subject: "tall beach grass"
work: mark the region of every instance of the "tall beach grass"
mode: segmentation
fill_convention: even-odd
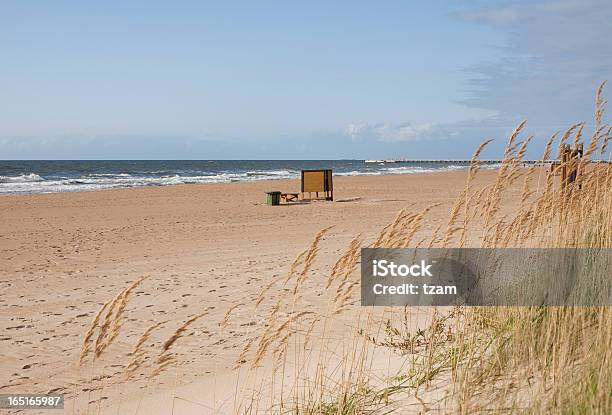
[[[591,135],[585,139],[586,122],[577,123],[547,139],[540,163],[526,168],[522,161],[533,137],[521,137],[527,121],[522,121],[509,136],[502,163],[493,182],[478,187],[479,155],[491,140],[485,141],[474,153],[464,189],[458,195],[445,224],[424,238],[415,239],[433,205],[416,212],[406,208],[371,241],[361,235],[355,237],[331,269],[324,289],[329,301],[324,313],[311,311],[300,303],[300,289],[316,257],[322,237],[330,229],[323,229],[307,250],[296,259],[282,285],[294,283],[293,298],[280,298],[270,310],[267,327],[248,342],[236,365],[239,370],[249,364],[252,371],[268,356],[275,362],[275,384],[268,391],[269,396],[256,395],[235,410],[241,413],[346,414],[404,413],[612,413],[612,312],[610,307],[461,307],[420,310],[410,308],[377,310],[357,307],[359,248],[364,247],[441,247],[612,248],[612,166],[607,159],[597,163],[606,153],[612,127],[602,123],[605,103],[602,97],[603,83],[596,93],[595,118]],[[579,173],[575,182],[563,186],[558,175],[564,165],[547,163],[556,148],[568,143],[584,143],[585,153],[575,167]],[[343,323],[351,335],[338,338],[332,329],[344,313],[348,315]],[[292,310],[284,320],[279,318],[280,310]],[[272,295],[273,289],[267,286],[262,295]],[[381,359],[387,362],[381,376]],[[590,275],[580,275],[585,285]]]

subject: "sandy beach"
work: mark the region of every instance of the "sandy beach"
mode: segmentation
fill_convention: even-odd
[[[401,2],[346,4],[335,2],[49,2],[5,1],[0,8],[0,275],[0,415],[253,415],[612,414],[612,126],[608,104],[612,73],[612,2],[589,0]]]
[[[232,367],[250,333],[265,326],[265,313],[251,308],[265,284],[285,274],[292,260],[307,246],[320,229],[333,225],[321,242],[319,256],[305,285],[304,303],[315,309],[324,307],[316,288],[324,284],[327,271],[353,238],[360,233],[366,241],[372,241],[384,225],[392,221],[403,207],[417,212],[434,203],[441,204],[432,210],[414,240],[419,241],[446,221],[455,197],[465,184],[466,172],[444,172],[425,174],[334,178],[335,201],[272,206],[265,205],[265,190],[297,191],[299,180],[288,180],[120,189],[91,192],[10,196],[0,197],[0,333],[1,356],[0,393],[53,392],[66,394],[66,413],[116,413],[121,404],[143,409],[149,401],[149,413],[168,413],[170,402],[151,400],[155,390],[172,390],[195,381],[200,387],[196,401],[208,403],[221,413],[232,412],[234,391],[222,380],[233,376]],[[88,357],[78,366],[83,337],[100,307],[141,276],[149,276],[132,292],[117,339],[102,356],[94,361]],[[144,367],[126,381],[124,376],[132,348],[146,327],[162,322],[146,346],[153,354],[181,323],[206,309],[207,315],[193,324],[173,349],[176,361],[153,381],[147,380],[151,370]],[[230,306],[238,305],[228,328],[219,326]],[[495,170],[482,170],[477,180],[487,181],[494,177]]]

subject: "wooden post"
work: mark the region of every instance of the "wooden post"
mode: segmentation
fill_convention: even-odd
[[[569,158],[570,150],[570,146],[566,144],[565,144],[562,149],[561,154],[561,182],[564,188],[567,183],[567,177]]]
[[[581,143],[573,146],[567,144],[563,146],[563,149],[561,157],[561,183],[564,188],[570,184],[576,181],[579,173],[578,169],[579,167],[579,161],[583,155],[583,144]]]

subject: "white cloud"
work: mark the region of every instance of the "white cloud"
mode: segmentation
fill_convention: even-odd
[[[354,140],[365,138],[375,139],[379,141],[390,142],[395,142],[419,140],[425,138],[429,138],[436,129],[436,125],[429,123],[414,125],[410,123],[395,124],[385,123],[370,124],[366,123],[360,124],[349,124],[344,131],[344,135],[349,137]]]
[[[511,24],[519,20],[521,15],[518,10],[510,7],[501,7],[503,8],[467,12],[460,14],[464,19],[483,22],[493,25],[502,25]]]
[[[571,19],[575,17],[579,20],[583,16],[596,14],[609,6],[609,0],[561,0],[547,1],[538,0],[525,2],[517,1],[510,1],[506,5],[477,10],[467,11],[457,15],[467,20],[480,22],[495,26],[512,26],[517,29],[516,25],[522,26],[526,24],[542,25],[547,26],[546,18],[553,19],[557,19],[564,16]]]
[[[592,119],[594,91],[602,80],[612,80],[612,44],[609,40],[612,35],[612,3],[608,0],[577,0],[535,1],[505,1],[503,6],[461,13],[461,17],[470,21],[488,25],[507,34],[506,44],[500,45],[503,57],[482,62],[468,69],[477,76],[469,82],[472,86],[470,97],[462,102],[474,107],[491,110],[508,119],[530,119],[530,125],[548,126],[552,132],[574,122]]]

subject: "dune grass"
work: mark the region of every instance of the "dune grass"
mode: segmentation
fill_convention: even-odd
[[[478,158],[491,140],[484,141],[474,153],[464,187],[455,200],[446,222],[423,237],[423,225],[436,203],[411,212],[412,205],[399,212],[395,219],[374,236],[356,235],[329,269],[316,268],[318,255],[333,227],[322,228],[306,249],[295,258],[288,271],[265,286],[252,305],[243,300],[230,307],[215,327],[226,331],[232,324],[232,314],[245,309],[265,315],[265,323],[250,328],[233,366],[235,370],[256,373],[261,370],[265,377],[247,399],[235,402],[235,414],[277,413],[336,415],[403,413],[603,413],[612,413],[612,316],[611,307],[469,307],[372,309],[358,306],[360,248],[367,247],[531,247],[612,249],[612,164],[590,162],[606,154],[612,127],[602,123],[605,103],[601,87],[597,90],[594,129],[585,144],[585,154],[578,164],[577,181],[564,187],[556,174],[563,166],[558,164],[551,173],[546,162],[556,147],[568,143],[582,143],[587,123],[581,122],[551,136],[546,143],[541,163],[525,168],[522,162],[532,137],[521,138],[526,122],[521,122],[510,135],[495,180],[479,188],[477,177],[480,167]],[[155,322],[143,331],[133,347],[124,371],[124,382],[139,372],[149,371],[149,381],[174,365],[179,357],[172,347],[209,311],[205,309],[187,319],[156,349],[150,340],[153,333],[169,322]],[[92,364],[108,350],[119,334],[130,293],[145,280],[146,276],[134,281],[98,310],[83,338],[79,364],[92,357]],[[317,273],[319,295],[325,299],[323,310],[303,300],[313,288],[306,283]],[[576,277],[592,292],[602,288],[587,274]],[[236,391],[245,390],[239,378]]]
[[[347,414],[410,413],[612,413],[612,312],[610,307],[461,307],[431,310],[427,326],[414,330],[410,308],[379,313],[364,309],[352,321],[352,337],[337,340],[328,330],[338,315],[355,308],[355,292],[359,282],[356,270],[360,247],[471,247],[612,248],[612,165],[608,162],[592,163],[606,153],[612,127],[602,124],[605,102],[602,97],[603,83],[597,91],[594,130],[585,144],[585,154],[578,163],[578,179],[570,185],[562,185],[557,174],[563,166],[550,167],[546,162],[557,145],[583,143],[586,122],[576,123],[563,132],[556,132],[547,140],[541,162],[526,169],[522,162],[532,137],[520,138],[526,122],[522,121],[510,135],[494,182],[478,189],[475,179],[480,168],[478,157],[490,141],[485,141],[474,153],[465,186],[454,203],[443,233],[440,226],[431,235],[418,241],[414,239],[433,205],[417,212],[404,210],[369,243],[360,235],[355,237],[330,271],[325,289],[329,299],[326,314],[310,312],[301,307],[299,290],[315,258],[322,235],[318,234],[310,248],[297,258],[283,284],[294,282],[293,298],[279,300],[271,309],[266,329],[259,334],[257,351],[249,358],[248,350],[243,351],[236,367],[249,361],[256,368],[269,350],[280,368],[276,376],[293,380],[292,387],[272,388],[265,412],[303,414]],[[383,379],[374,371],[375,356],[388,350],[400,358],[396,373]],[[287,346],[289,337],[294,337],[294,352],[288,377]],[[341,354],[331,355],[332,342],[344,342]],[[315,348],[307,350],[315,324],[318,328]],[[237,412],[254,413],[252,405],[237,407]],[[580,275],[589,290],[597,290],[597,286],[589,286],[589,275]],[[292,310],[284,321],[279,319],[279,310]],[[518,184],[521,190],[518,196],[507,191]]]

